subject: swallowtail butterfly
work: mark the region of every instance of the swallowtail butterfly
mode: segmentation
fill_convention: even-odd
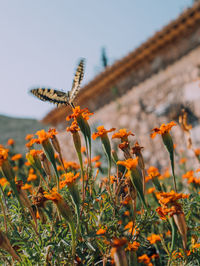
[[[80,84],[83,78],[84,72],[84,59],[81,59],[78,65],[74,78],[72,85],[71,91],[68,91],[67,93],[57,90],[49,88],[38,88],[30,90],[30,92],[41,100],[44,101],[48,101],[58,105],[58,107],[64,105],[69,105],[74,108],[74,106],[73,102],[80,88]]]

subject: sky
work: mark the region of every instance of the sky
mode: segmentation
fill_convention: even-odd
[[[1,95],[0,114],[17,117],[42,119],[55,106],[47,102],[43,102],[28,93],[30,89],[37,87],[49,87],[59,89],[66,91],[71,89],[73,77],[75,70],[80,58],[86,58],[86,63],[85,74],[82,85],[86,84],[97,74],[102,71],[101,56],[102,47],[105,47],[107,56],[110,64],[126,55],[136,48],[173,19],[174,19],[186,8],[192,5],[192,0],[102,0],[100,1],[94,0],[0,0],[0,89]]]

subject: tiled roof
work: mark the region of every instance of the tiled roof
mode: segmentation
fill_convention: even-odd
[[[157,32],[145,42],[136,49],[120,60],[116,61],[113,65],[109,66],[86,85],[81,89],[77,98],[76,104],[81,106],[87,103],[88,97],[92,97],[97,92],[101,91],[101,93],[107,88],[112,86],[118,82],[121,79],[128,75],[132,71],[140,64],[140,65],[148,60],[151,60],[155,57],[159,50],[166,46],[170,43],[175,43],[177,39],[183,38],[190,32],[199,27],[200,17],[200,2],[194,4],[191,8],[189,8],[185,11],[176,19],[171,22],[160,31]],[[44,118],[42,122],[47,124],[51,124],[55,125],[63,121],[69,111],[69,107],[62,107],[60,108],[56,108],[47,114]]]

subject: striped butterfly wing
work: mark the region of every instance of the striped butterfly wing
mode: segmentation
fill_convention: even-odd
[[[44,101],[48,101],[52,103],[57,104],[57,106],[66,105],[68,105],[69,104],[68,99],[68,94],[64,93],[64,92],[52,89],[46,88],[36,88],[38,89],[33,89],[29,91],[33,94],[33,95],[37,97],[41,100]]]
[[[80,88],[80,85],[84,75],[84,61],[85,63],[84,59],[81,59],[76,71],[72,85],[72,88],[70,92],[69,93],[69,104],[73,105],[73,101],[75,98]]]

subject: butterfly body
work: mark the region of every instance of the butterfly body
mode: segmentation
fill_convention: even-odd
[[[82,59],[79,64],[76,71],[73,82],[71,91],[65,92],[49,88],[38,88],[30,90],[31,93],[38,98],[43,101],[48,101],[55,104],[59,107],[65,105],[69,105],[74,108],[74,106],[73,102],[80,88],[80,84],[83,78],[84,70],[84,60]]]

